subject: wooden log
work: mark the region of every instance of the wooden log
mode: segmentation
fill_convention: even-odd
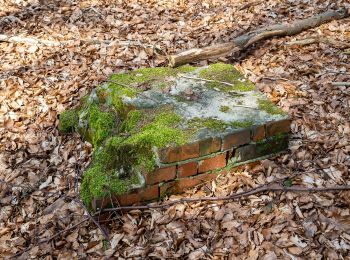
[[[178,54],[169,56],[168,58],[170,67],[176,67],[188,63],[197,61],[210,59],[232,55],[234,53],[246,49],[254,43],[276,36],[289,36],[297,34],[305,30],[319,26],[324,23],[349,17],[350,12],[347,9],[343,8],[338,10],[329,11],[301,20],[293,22],[289,24],[278,24],[261,28],[251,32],[249,32],[233,39],[232,42],[219,44],[202,48],[196,48],[185,51]]]

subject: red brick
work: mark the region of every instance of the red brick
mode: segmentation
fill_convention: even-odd
[[[153,184],[165,181],[171,180],[176,178],[176,166],[171,166],[169,167],[159,168],[152,172],[146,174],[146,184]]]
[[[265,139],[265,126],[263,125],[259,125],[261,126],[253,126],[252,129],[252,141],[256,142]]]
[[[201,173],[217,169],[222,168],[226,166],[226,153],[225,153],[217,155],[217,156],[206,159],[200,162],[199,161],[199,165],[198,172]]]
[[[119,205],[124,206],[130,205],[144,201],[147,201],[157,199],[159,196],[159,189],[158,185],[152,185],[154,186],[149,186],[142,188],[136,189],[125,194],[121,195],[117,195],[107,196],[103,198],[94,198],[92,201],[92,207],[95,211],[96,210],[109,207],[110,206],[115,206]]]
[[[212,137],[204,140],[200,140],[199,142],[200,156],[202,156],[206,155],[220,151],[221,147],[221,138],[216,137]]]
[[[194,158],[199,157],[199,144],[198,142],[194,142],[196,143],[186,144],[182,146],[181,147],[181,160],[185,160]]]
[[[231,149],[231,148],[240,146],[241,145],[246,144],[250,142],[250,129],[243,129],[245,130],[238,131],[227,135],[223,137],[223,142],[222,149],[225,150]]]
[[[178,166],[178,177],[185,177],[192,176],[197,174],[198,163],[196,162],[192,162],[188,163],[181,165]]]
[[[214,173],[202,173],[204,174],[197,175],[193,177],[186,178],[182,178],[171,182],[166,183],[160,186],[160,195],[161,197],[167,194],[175,194],[180,193],[187,189],[192,188],[196,186],[214,179],[218,176]]]
[[[120,206],[131,205],[140,202],[147,201],[155,199],[159,197],[159,189],[158,185],[152,185],[154,186],[150,186],[143,188],[138,189],[130,193],[122,195],[117,196],[116,198],[116,202],[115,204],[119,203]]]
[[[157,151],[158,155],[160,161],[164,163],[169,163],[179,161],[181,160],[181,147],[170,147],[166,148],[162,148]]]
[[[194,158],[199,157],[199,144],[200,143],[196,142],[194,143],[186,144],[182,146],[165,148],[162,148],[158,150],[158,154],[159,160],[163,163],[170,163]]]
[[[266,123],[266,135],[268,136],[272,136],[276,135],[280,133],[286,133],[290,132],[290,127],[291,121],[290,119],[287,119],[283,120]]]

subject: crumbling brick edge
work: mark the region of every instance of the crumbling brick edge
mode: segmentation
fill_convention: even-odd
[[[167,195],[180,193],[185,190],[215,179],[219,174],[223,174],[229,170],[236,167],[268,158],[279,154],[288,148],[289,135],[290,129],[290,119],[284,119],[284,120],[269,122],[264,125],[256,126],[229,134],[220,138],[212,138],[199,141],[195,143],[186,145],[182,147],[170,148],[165,151],[158,151],[159,160],[157,169],[153,172],[144,174],[145,180],[145,187],[134,189],[125,194],[119,195],[111,194],[103,198],[93,198],[91,207],[96,211],[103,208],[117,206],[124,206],[158,200]]]

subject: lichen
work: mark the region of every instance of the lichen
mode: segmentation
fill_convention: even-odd
[[[199,75],[202,79],[203,78],[216,81],[212,82],[208,82],[206,86],[213,88],[217,88],[224,92],[235,91],[239,91],[243,92],[255,90],[255,87],[253,83],[245,79],[243,79],[241,75],[232,65],[223,63],[217,63],[215,64],[211,64],[207,68],[200,70]],[[226,84],[221,82],[225,82],[231,84],[233,86]]]
[[[77,126],[79,119],[79,114],[77,110],[75,109],[71,109],[73,110],[68,110],[61,113],[59,117],[59,122],[58,129],[61,131],[65,133],[73,132],[77,127]]]
[[[258,99],[258,103],[259,109],[264,111],[268,113],[268,114],[275,115],[286,115],[287,113],[282,110],[282,109],[278,107],[273,103],[269,100],[263,99]]]
[[[227,106],[221,106],[220,109],[220,111],[225,113],[229,111],[231,109]]]

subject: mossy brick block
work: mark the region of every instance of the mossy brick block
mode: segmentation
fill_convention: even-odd
[[[81,186],[81,196],[85,204],[96,209],[99,200],[103,198],[125,196],[124,202],[131,204],[138,200],[135,192],[129,193],[136,189],[140,194],[151,185],[163,182],[171,182],[175,177],[177,168],[179,176],[187,176],[197,174],[196,163],[203,162],[197,167],[200,172],[224,166],[224,155],[217,155],[222,151],[231,150],[250,143],[250,141],[259,142],[265,135],[260,128],[266,125],[266,136],[288,131],[287,115],[259,92],[252,83],[242,75],[230,64],[218,63],[204,67],[183,66],[175,69],[166,67],[140,69],[112,75],[108,81],[95,88],[90,94],[83,98],[78,107],[64,112],[59,117],[59,129],[64,132],[78,131],[86,141],[92,142],[94,149],[92,162],[84,174]],[[150,197],[139,195],[141,201]]]

